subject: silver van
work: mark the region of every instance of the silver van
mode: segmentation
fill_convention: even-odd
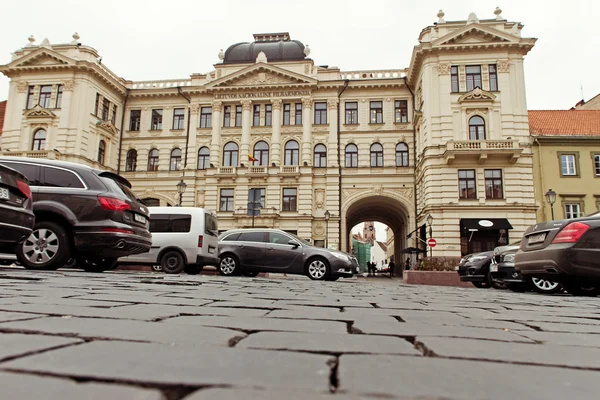
[[[150,215],[150,232],[152,236],[152,245],[149,252],[120,258],[118,264],[131,264],[159,266],[165,273],[177,274],[183,271],[189,274],[199,274],[205,265],[218,265],[218,225],[215,213],[202,208],[188,207],[148,207]]]

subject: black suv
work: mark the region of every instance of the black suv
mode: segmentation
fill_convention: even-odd
[[[151,246],[151,235],[149,231],[149,211],[130,189],[132,185],[124,178],[111,172],[103,171],[79,164],[52,160],[1,156],[0,163],[24,174],[28,179],[33,195],[33,210],[36,219],[33,231],[21,246],[17,246],[16,256],[20,263],[28,269],[58,269],[71,260],[87,271],[100,272],[116,267],[118,257],[147,252]]]
[[[32,194],[27,179],[24,175],[17,171],[0,164],[0,252],[7,252],[14,253],[16,245],[20,243],[31,234],[35,219],[32,209]]]

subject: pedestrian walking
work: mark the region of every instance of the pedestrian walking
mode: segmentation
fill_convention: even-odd
[[[388,265],[389,273],[390,273],[390,277],[393,277],[394,273],[395,264],[393,260],[391,260]]]
[[[410,270],[411,265],[410,264],[410,257],[407,257],[406,261],[405,262],[405,270]]]

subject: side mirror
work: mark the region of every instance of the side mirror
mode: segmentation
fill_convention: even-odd
[[[293,246],[291,247],[295,248],[300,246],[299,243],[293,240],[289,240],[287,244]]]

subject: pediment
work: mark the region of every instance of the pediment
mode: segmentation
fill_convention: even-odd
[[[23,57],[12,62],[9,66],[16,67],[47,66],[48,65],[68,65],[73,64],[73,60],[46,48],[41,48]]]
[[[118,134],[118,130],[111,122],[107,121],[98,121],[96,125],[97,125],[97,127],[103,130],[113,136],[114,136]]]
[[[506,33],[493,28],[488,27],[478,24],[470,24],[470,25],[456,30],[434,41],[431,45],[443,45],[472,44],[506,43],[514,42],[518,42],[518,38]]]
[[[312,78],[277,67],[268,65],[263,63],[259,63],[248,67],[214,81],[207,85],[207,88],[236,87],[253,86],[267,86],[290,85],[316,84],[316,80]]]
[[[34,107],[25,111],[23,115],[27,118],[50,118],[52,119],[56,117],[56,114],[55,114],[51,111],[47,109],[42,107],[39,104]]]
[[[459,97],[458,101],[459,103],[468,102],[493,102],[496,97],[493,93],[483,90],[477,87],[471,91],[466,93]]]

